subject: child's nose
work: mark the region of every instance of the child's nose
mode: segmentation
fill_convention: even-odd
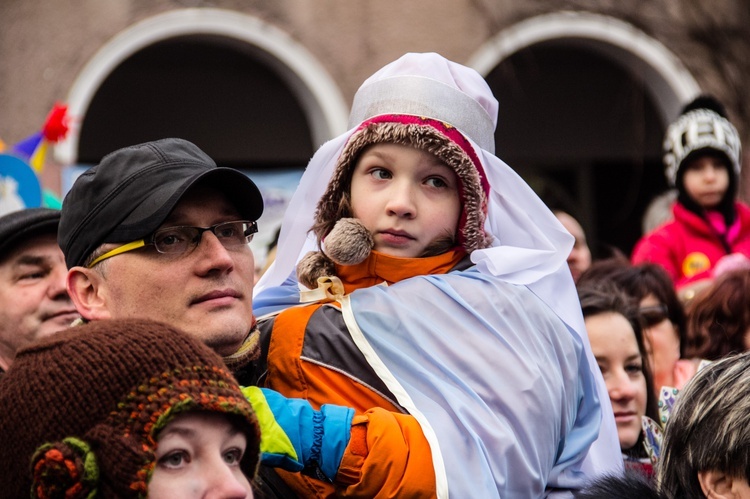
[[[390,193],[389,200],[386,207],[389,214],[401,217],[413,218],[416,214],[416,206],[414,200],[414,194],[412,189],[410,186],[403,184],[398,184],[393,186]]]

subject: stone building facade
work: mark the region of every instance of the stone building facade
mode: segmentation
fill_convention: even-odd
[[[750,4],[745,0],[626,0],[209,0],[70,0],[3,0],[0,4],[0,138],[9,145],[37,130],[55,101],[67,102],[74,125],[66,140],[53,148],[41,177],[45,187],[64,195],[66,171],[76,165],[91,165],[116,147],[167,136],[180,136],[193,140],[221,163],[253,172],[301,170],[315,149],[326,140],[346,130],[349,104],[360,83],[376,70],[406,52],[433,51],[479,70],[487,79],[501,104],[496,138],[498,155],[516,169],[539,193],[573,212],[581,219],[594,245],[611,245],[627,253],[640,232],[640,220],[651,198],[666,189],[660,157],[662,133],[684,103],[699,93],[713,93],[725,104],[746,148],[750,145],[750,105],[746,96],[750,82]],[[750,183],[742,183],[741,196],[747,199]]]

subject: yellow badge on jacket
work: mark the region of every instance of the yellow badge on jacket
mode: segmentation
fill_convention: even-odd
[[[684,276],[688,278],[708,270],[711,266],[709,258],[705,254],[698,252],[692,252],[687,255],[683,261],[682,266],[682,272]]]

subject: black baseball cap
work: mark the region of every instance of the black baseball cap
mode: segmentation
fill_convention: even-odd
[[[220,167],[205,153],[188,140],[169,138],[119,149],[105,156],[100,163],[80,175],[64,199],[58,234],[58,242],[64,254],[67,267],[81,266],[95,249],[105,243],[125,243],[144,238],[154,232],[164,221],[189,188],[197,184],[210,185],[224,194],[240,213],[242,217],[255,222],[263,213],[263,200],[257,187],[247,176],[235,169]]]
[[[20,244],[32,237],[44,234],[57,234],[60,217],[60,210],[45,208],[28,208],[11,212],[0,217],[0,260],[4,259],[6,254]]]

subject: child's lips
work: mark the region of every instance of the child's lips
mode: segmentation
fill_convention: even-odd
[[[384,242],[397,245],[403,245],[416,239],[413,236],[407,232],[399,230],[387,230],[383,231],[380,231],[379,234]]]

